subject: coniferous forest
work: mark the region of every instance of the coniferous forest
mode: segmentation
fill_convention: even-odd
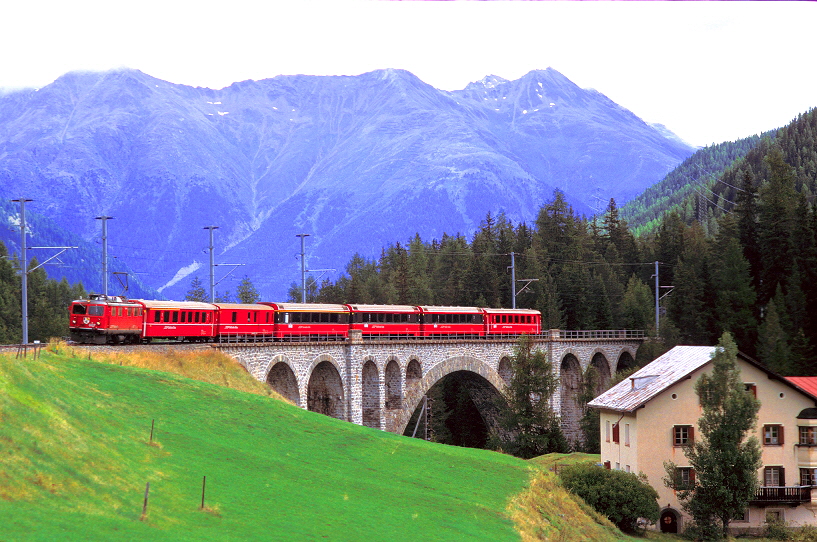
[[[510,253],[515,253],[516,279],[538,279],[517,297],[517,306],[541,310],[544,329],[644,329],[655,336],[654,275],[657,260],[661,290],[660,342],[643,347],[636,362],[645,362],[677,344],[715,345],[722,332],[731,331],[741,351],[783,375],[817,375],[817,312],[808,310],[817,300],[817,213],[814,208],[817,182],[817,110],[810,110],[785,127],[758,138],[702,149],[681,166],[705,172],[678,189],[689,195],[663,208],[671,209],[636,238],[612,199],[600,217],[579,217],[558,191],[543,205],[533,223],[513,224],[501,214],[486,216],[477,232],[469,239],[462,235],[444,235],[441,239],[425,240],[418,237],[386,247],[377,261],[354,256],[338,280],[308,285],[307,302],[421,304],[511,307]],[[293,284],[290,298],[300,299],[300,290]],[[642,197],[641,206],[653,205]]]
[[[44,342],[53,337],[65,337],[68,333],[68,305],[73,300],[87,295],[81,283],[71,285],[64,279],[60,281],[49,279],[43,267],[38,267],[37,259],[32,259],[29,264],[29,272],[27,284],[28,300],[28,314],[29,340]],[[21,342],[22,332],[21,285],[19,260],[16,256],[10,259],[6,245],[0,242],[0,344],[12,344]]]

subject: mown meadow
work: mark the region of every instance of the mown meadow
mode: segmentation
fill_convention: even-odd
[[[178,540],[312,540],[619,540],[627,537],[559,487],[545,460],[526,461],[494,452],[446,446],[368,429],[300,409],[276,397],[229,359],[216,353],[92,354],[54,342],[37,359],[0,355],[0,540],[109,539]],[[147,509],[143,516],[145,489],[149,482]]]

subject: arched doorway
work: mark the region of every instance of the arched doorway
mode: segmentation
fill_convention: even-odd
[[[575,443],[581,441],[579,424],[582,414],[582,407],[579,403],[579,395],[581,391],[581,367],[577,358],[572,354],[567,354],[563,359],[560,368],[560,414],[562,430],[568,441]]]
[[[345,419],[344,396],[342,381],[340,375],[334,365],[328,361],[322,361],[313,370],[309,380],[307,394],[307,406],[308,410],[321,413],[334,418]]]
[[[297,406],[301,406],[299,390],[297,380],[294,373],[289,365],[284,362],[277,362],[271,369],[268,374],[266,380],[273,390]]]
[[[362,409],[363,425],[369,427],[381,429],[380,414],[380,386],[378,370],[374,362],[370,360],[364,364],[362,371]]]
[[[661,532],[670,533],[678,533],[678,516],[674,510],[670,509],[666,509],[661,513],[659,523]]]

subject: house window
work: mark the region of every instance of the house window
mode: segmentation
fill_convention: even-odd
[[[764,486],[773,486],[771,487],[785,486],[785,476],[783,467],[776,466],[764,467]]]
[[[766,510],[766,523],[780,523],[784,521],[784,514],[783,510]]]
[[[813,486],[817,485],[815,482],[817,479],[817,469],[813,468],[800,468],[800,486]]]
[[[756,384],[752,383],[744,383],[745,389],[748,392],[752,393],[753,397],[757,398],[757,388]]]
[[[784,443],[783,436],[783,426],[777,424],[763,425],[763,444],[769,446],[781,445]]]
[[[676,469],[676,485],[674,489],[686,489],[690,488],[694,486],[695,480],[695,472],[693,468],[689,467],[680,467]]]
[[[620,441],[619,427],[619,423],[615,423],[612,427],[612,439],[614,443],[619,443]]]
[[[798,428],[800,437],[799,442],[800,445],[813,446],[817,445],[817,427],[810,427],[802,426]]]
[[[624,441],[625,446],[630,446],[630,424],[625,424],[625,443]]]
[[[693,444],[694,440],[694,428],[689,425],[677,425],[673,427],[673,446],[689,446]]]
[[[611,438],[611,429],[610,422],[608,419],[606,422],[606,429],[605,436],[606,442],[610,442]]]

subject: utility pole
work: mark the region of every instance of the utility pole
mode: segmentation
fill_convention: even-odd
[[[507,268],[511,270],[511,287],[512,305],[512,309],[516,309],[516,299],[517,295],[523,292],[532,282],[536,282],[540,279],[522,279],[516,280],[515,267],[515,252],[510,252],[511,260],[511,265]],[[525,284],[518,292],[516,289],[516,282],[525,283]]]
[[[660,291],[659,280],[659,261],[654,261],[655,269],[655,317],[656,337],[660,336],[659,331],[659,304],[660,296],[659,289]]]
[[[304,241],[305,237],[311,236],[310,234],[300,233],[295,236],[300,238],[301,246],[301,251],[300,255],[301,259],[301,267],[302,289],[302,302],[306,304],[306,284],[305,280],[306,274],[305,258]]]
[[[516,309],[516,287],[515,264],[515,252],[510,252],[511,260],[511,278],[512,300],[512,309]]]
[[[94,219],[102,221],[102,243],[103,247],[102,258],[103,293],[106,298],[108,295],[108,273],[107,266],[108,262],[107,249],[107,220],[115,218],[110,216],[98,216]]]
[[[218,229],[219,226],[207,226],[202,228],[208,230],[209,230],[209,245],[210,267],[209,281],[210,291],[210,302],[213,303],[215,302],[215,292],[214,253],[213,234],[213,230]]]
[[[25,203],[34,200],[21,197],[11,201],[20,203],[20,218],[21,240],[21,275],[22,283],[21,287],[22,293],[21,299],[22,307],[22,344],[28,344],[28,316],[27,281],[28,270],[27,269],[27,257],[25,207]]]

